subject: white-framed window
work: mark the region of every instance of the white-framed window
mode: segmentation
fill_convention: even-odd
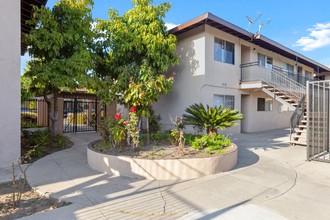
[[[273,58],[267,56],[262,54],[258,53],[258,60],[261,66],[265,67],[266,68],[271,69],[273,65]]]
[[[290,64],[286,64],[286,70],[288,73],[289,74],[294,74],[294,66]]]
[[[232,111],[234,108],[234,106],[235,102],[234,104],[235,97],[230,95],[214,95],[213,98],[213,106],[216,107],[214,106],[219,106],[221,105],[225,107],[229,107]]]
[[[305,77],[309,79],[313,79],[313,74],[310,72],[305,70]]]
[[[273,101],[272,99],[262,98],[257,98],[257,111],[273,111]]]
[[[214,59],[215,61],[219,61],[225,63],[231,64],[235,64],[235,57],[234,59],[235,53],[235,46],[233,43],[223,40],[216,38],[214,40]]]

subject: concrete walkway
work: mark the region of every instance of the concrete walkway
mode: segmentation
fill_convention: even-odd
[[[239,147],[239,164],[233,171],[192,180],[170,181],[159,181],[143,180],[112,176],[92,170],[86,162],[86,147],[89,142],[99,138],[98,133],[69,134],[70,139],[75,143],[72,148],[58,152],[45,157],[32,164],[27,173],[29,184],[41,193],[74,203],[68,206],[23,218],[27,219],[112,219],[256,219],[329,219],[330,213],[330,164],[318,162],[305,162],[306,148],[297,146],[288,146],[288,130],[283,129],[251,134],[241,134],[232,138]]]

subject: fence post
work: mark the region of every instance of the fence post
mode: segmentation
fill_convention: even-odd
[[[310,156],[309,158],[310,152],[310,109],[311,111],[310,106],[310,85],[308,80],[306,83],[306,97],[307,105],[306,107],[307,111],[306,116],[307,114],[307,120],[306,135],[307,147],[306,153],[306,157],[307,161],[310,161]]]

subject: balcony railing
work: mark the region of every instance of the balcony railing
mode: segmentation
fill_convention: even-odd
[[[290,72],[287,70],[277,66],[272,65],[274,66],[272,68],[278,72],[279,72],[287,76],[293,80],[303,85],[304,86],[306,86],[306,82],[309,81],[314,81],[313,78],[306,77],[301,75],[301,74]]]
[[[259,80],[266,77],[270,74],[272,70],[273,70],[284,75],[293,80],[305,86],[307,81],[314,81],[312,78],[306,77],[299,74],[290,72],[287,70],[283,68],[273,65],[272,64],[272,68],[268,68],[261,66],[259,61],[254,61],[256,62],[244,63],[246,64],[241,64],[241,80],[242,82]]]
[[[274,66],[271,68],[267,68],[260,66],[260,64],[257,60],[257,62],[246,63],[241,65],[241,82],[245,82],[258,81],[264,82],[268,84],[290,96],[299,100],[306,94],[306,87],[301,83],[306,81],[311,80],[301,76],[299,76],[300,81],[297,81],[298,78],[293,77],[282,69],[278,67]]]

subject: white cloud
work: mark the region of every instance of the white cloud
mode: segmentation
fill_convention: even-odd
[[[167,30],[172,30],[170,29],[174,28],[178,26],[177,24],[169,23],[165,23],[165,25],[167,28]]]
[[[302,37],[296,41],[296,43],[294,46],[304,47],[301,49],[304,51],[311,51],[318,48],[324,47],[330,45],[330,22],[328,23],[319,23],[315,24],[312,28],[307,29],[308,33],[309,31],[309,36]]]

